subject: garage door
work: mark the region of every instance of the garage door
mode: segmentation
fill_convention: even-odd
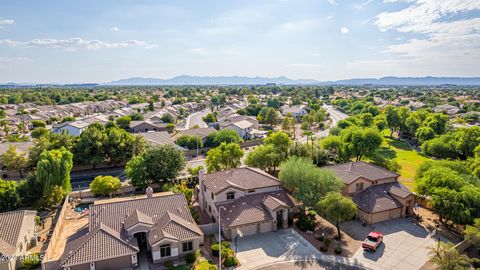
[[[375,223],[384,221],[392,219],[401,217],[401,208],[397,209],[395,209],[388,211],[381,212],[373,214],[372,215],[372,223]]]
[[[272,222],[270,221],[263,223],[260,224],[260,233],[268,232],[272,231]]]
[[[391,213],[391,217],[392,219],[396,218],[400,218],[401,217],[401,213],[402,209],[400,208],[398,209],[392,210]]]
[[[238,235],[242,237],[244,236],[253,235],[257,233],[257,226],[255,223],[254,225],[250,225],[238,227],[236,229],[232,229],[232,238],[236,236],[237,232],[238,234]]]

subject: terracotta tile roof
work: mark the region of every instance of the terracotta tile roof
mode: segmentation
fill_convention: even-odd
[[[285,190],[281,189],[277,191],[247,195],[228,203],[220,203],[216,204],[218,213],[219,208],[223,207],[221,214],[222,224],[228,227],[232,227],[249,224],[268,221],[273,219],[272,215],[270,214],[269,209],[274,210],[280,206],[285,206],[289,208],[295,207],[298,203],[293,198],[289,196]]]
[[[196,237],[204,235],[199,227],[195,224],[187,221],[181,218],[174,214],[167,211],[161,219],[152,229],[149,233],[148,236],[149,243],[152,245],[164,238],[168,238],[176,240],[190,239]]]
[[[155,224],[152,219],[152,218],[139,211],[136,209],[128,216],[127,217],[124,222],[124,228],[127,229],[139,223],[141,223],[149,225],[153,225]]]
[[[217,172],[205,175],[204,183],[209,190],[215,194],[217,194],[225,189],[229,187],[233,187],[244,190],[249,190],[266,187],[276,186],[280,186],[280,182],[274,177],[261,170],[255,168],[247,167],[242,167],[229,170]]]
[[[120,233],[101,223],[97,228],[73,242],[69,243],[63,257],[59,260],[61,261],[60,266],[63,267],[69,267],[75,265],[83,264],[116,257],[136,254],[139,250],[136,238],[128,238],[122,237]]]
[[[394,182],[395,183],[390,183],[371,186],[364,190],[357,193],[352,197],[353,201],[357,204],[357,207],[364,211],[368,213],[375,213],[393,209],[404,207],[393,195],[400,194],[404,195],[408,192],[407,196],[411,194],[407,189],[399,184]],[[393,194],[391,192],[391,190],[395,190]]]
[[[26,222],[33,222],[33,219],[36,214],[36,211],[31,211],[23,210],[21,211],[14,211],[10,212],[0,213],[0,252],[6,255],[12,255],[15,253],[19,238],[24,237],[21,234],[25,226],[27,226]],[[30,216],[31,220],[27,220]]]
[[[363,162],[352,162],[336,165],[328,166],[324,167],[332,171],[347,184],[349,184],[361,177],[371,181],[380,180],[388,178],[395,178],[399,176],[398,174],[390,171],[381,167],[369,163]]]
[[[184,194],[169,194],[155,197],[95,204],[90,206],[89,225],[89,232],[75,240],[69,242],[66,250],[61,260],[61,266],[65,267],[87,263],[95,261],[138,253],[137,239],[128,236],[128,229],[139,223],[145,224],[151,228],[147,235],[149,242],[153,244],[165,238],[169,238],[180,241],[186,239],[203,236],[202,232],[192,217]]]

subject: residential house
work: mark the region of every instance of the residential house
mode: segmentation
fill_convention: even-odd
[[[69,134],[73,136],[79,136],[89,125],[88,123],[80,120],[76,121],[69,121],[53,125],[52,128],[52,133],[57,133],[59,134],[63,132],[67,132]]]
[[[14,270],[20,268],[22,265],[22,259],[26,254],[27,251],[31,246],[36,245],[35,232],[35,221],[36,211],[21,210],[19,211],[0,213],[0,270]]]
[[[158,132],[146,132],[138,133],[138,136],[144,137],[146,141],[149,145],[153,146],[162,145],[171,145],[176,146],[175,142],[174,141],[169,133],[165,131],[160,131]]]
[[[460,109],[456,106],[448,104],[442,104],[444,105],[439,105],[433,108],[434,112],[444,112],[449,115],[454,115],[458,113]]]
[[[403,185],[398,180],[399,175],[381,167],[365,162],[352,162],[348,163],[324,167],[335,173],[345,184],[342,190],[342,194],[351,196],[357,207],[357,218],[368,224],[375,223],[401,217],[409,216],[413,213],[414,201],[414,195]]]
[[[131,121],[129,127],[130,131],[133,133],[145,132],[154,131],[166,131],[167,129],[167,124],[163,123],[155,123],[148,120],[143,120],[145,121]]]
[[[237,236],[244,236],[273,231],[286,228],[288,227],[288,220],[294,213],[298,213],[298,208],[299,204],[283,189],[280,182],[274,177],[259,169],[247,167],[242,167],[224,171],[216,172],[208,174],[204,174],[203,169],[199,174],[199,185],[197,193],[200,209],[210,217],[214,223],[219,222],[219,212],[222,232],[225,237],[229,239],[233,239]]]
[[[285,116],[289,114],[289,113],[298,121],[300,121],[303,116],[307,114],[308,114],[307,107],[307,106],[302,104],[300,105],[296,105],[292,106],[288,105],[284,105],[281,107],[282,115]]]
[[[76,270],[85,269],[89,270],[128,269],[139,266],[139,252],[147,253],[153,263],[160,263],[180,258],[199,249],[200,245],[203,245],[204,237],[203,233],[194,220],[190,212],[186,198],[183,194],[163,194],[159,196],[153,196],[152,188],[148,188],[146,198],[117,200],[112,202],[96,203],[89,207],[89,226],[82,235],[72,240],[68,240],[64,253],[59,262],[62,270]],[[147,264],[140,267],[148,268]]]
[[[242,120],[242,121],[235,122],[224,128],[228,129],[235,130],[239,135],[242,139],[247,140],[251,138],[251,134],[253,124],[250,122],[246,120]]]

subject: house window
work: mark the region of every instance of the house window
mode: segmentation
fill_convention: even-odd
[[[211,206],[209,204],[208,209],[210,213],[211,211]]]
[[[357,183],[356,186],[356,191],[360,191],[363,190],[363,183]]]
[[[188,252],[193,250],[193,242],[187,242],[183,243],[183,252]]]
[[[206,193],[206,186],[204,184],[204,190]]]
[[[235,198],[235,192],[229,192],[226,194],[227,200],[234,200]]]
[[[171,250],[170,245],[162,245],[164,246],[160,246],[160,251],[161,257],[167,257],[171,256]]]
[[[211,199],[214,200],[214,195],[215,194],[211,193]]]
[[[257,190],[254,189],[253,190],[249,190],[248,193],[253,193]]]

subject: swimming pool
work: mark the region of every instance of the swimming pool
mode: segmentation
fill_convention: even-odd
[[[89,209],[90,204],[80,204],[76,206],[74,210],[76,212],[81,212],[86,209]]]

